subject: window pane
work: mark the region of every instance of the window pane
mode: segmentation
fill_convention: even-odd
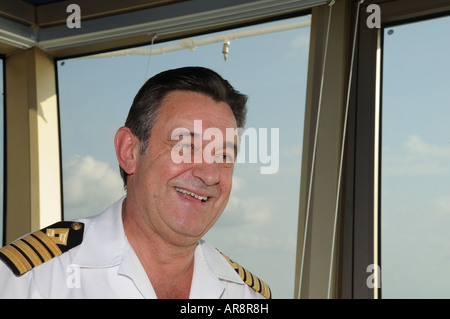
[[[450,28],[450,17],[445,17],[389,28],[384,31],[382,147],[382,277],[382,297],[387,298],[449,298],[450,239],[449,225],[450,219],[450,82],[448,74],[450,67],[450,43],[447,38]]]
[[[264,139],[267,132],[268,153],[258,147],[257,163],[250,163],[249,149],[241,149],[241,155],[246,154],[245,163],[236,163],[232,194],[228,205],[221,218],[206,236],[206,240],[270,284],[275,298],[293,298],[302,140],[310,27],[291,30],[231,40],[227,61],[222,53],[223,42],[199,46],[192,50],[175,51],[161,55],[143,56],[135,55],[98,58],[83,58],[60,61],[58,65],[61,123],[63,172],[64,214],[66,220],[98,213],[118,199],[123,193],[113,142],[115,132],[124,122],[133,98],[146,79],[164,70],[191,65],[205,66],[218,72],[238,90],[249,95],[247,129],[256,133],[258,139]],[[204,39],[223,34],[309,20],[309,16],[202,36],[195,39]],[[260,167],[270,167],[279,169],[273,174],[261,174]],[[153,49],[175,45],[178,41],[154,45]]]

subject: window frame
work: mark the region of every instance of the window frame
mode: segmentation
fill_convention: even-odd
[[[0,207],[1,211],[2,225],[2,235],[0,239],[0,247],[6,243],[6,194],[7,190],[6,183],[6,174],[7,170],[6,153],[6,93],[5,95],[6,89],[6,84],[5,77],[6,73],[5,68],[5,56],[0,54],[0,59],[2,66],[2,70],[1,75],[3,78],[2,88],[3,92],[2,97],[3,111],[2,109],[3,115],[3,129],[2,127],[3,133],[2,147],[3,157],[3,166],[0,167],[3,171],[2,172],[2,178],[1,182],[2,184],[3,190],[0,196],[2,196],[2,206]]]

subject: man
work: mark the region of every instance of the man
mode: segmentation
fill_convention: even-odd
[[[270,289],[266,284],[201,239],[220,217],[230,196],[234,160],[237,150],[237,137],[234,133],[244,126],[246,114],[246,97],[232,88],[230,84],[213,71],[198,67],[188,67],[163,72],[148,80],[135,97],[124,127],[118,130],[115,137],[115,148],[127,195],[100,215],[74,222],[61,222],[24,237],[1,249],[0,256],[6,263],[0,263],[0,296],[8,298],[20,297],[29,298],[258,298],[256,291],[270,298]]]

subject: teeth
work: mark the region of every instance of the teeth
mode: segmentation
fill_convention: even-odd
[[[190,195],[195,198],[200,200],[202,202],[206,202],[208,198],[209,197],[204,196],[200,196],[196,194],[181,188],[175,187],[175,190],[181,193],[187,194]]]

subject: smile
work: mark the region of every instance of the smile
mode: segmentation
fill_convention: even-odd
[[[187,190],[177,187],[175,187],[175,189],[177,192],[185,194],[190,195],[195,198],[200,200],[203,204],[204,203],[208,200],[208,197],[206,196],[201,196]]]

